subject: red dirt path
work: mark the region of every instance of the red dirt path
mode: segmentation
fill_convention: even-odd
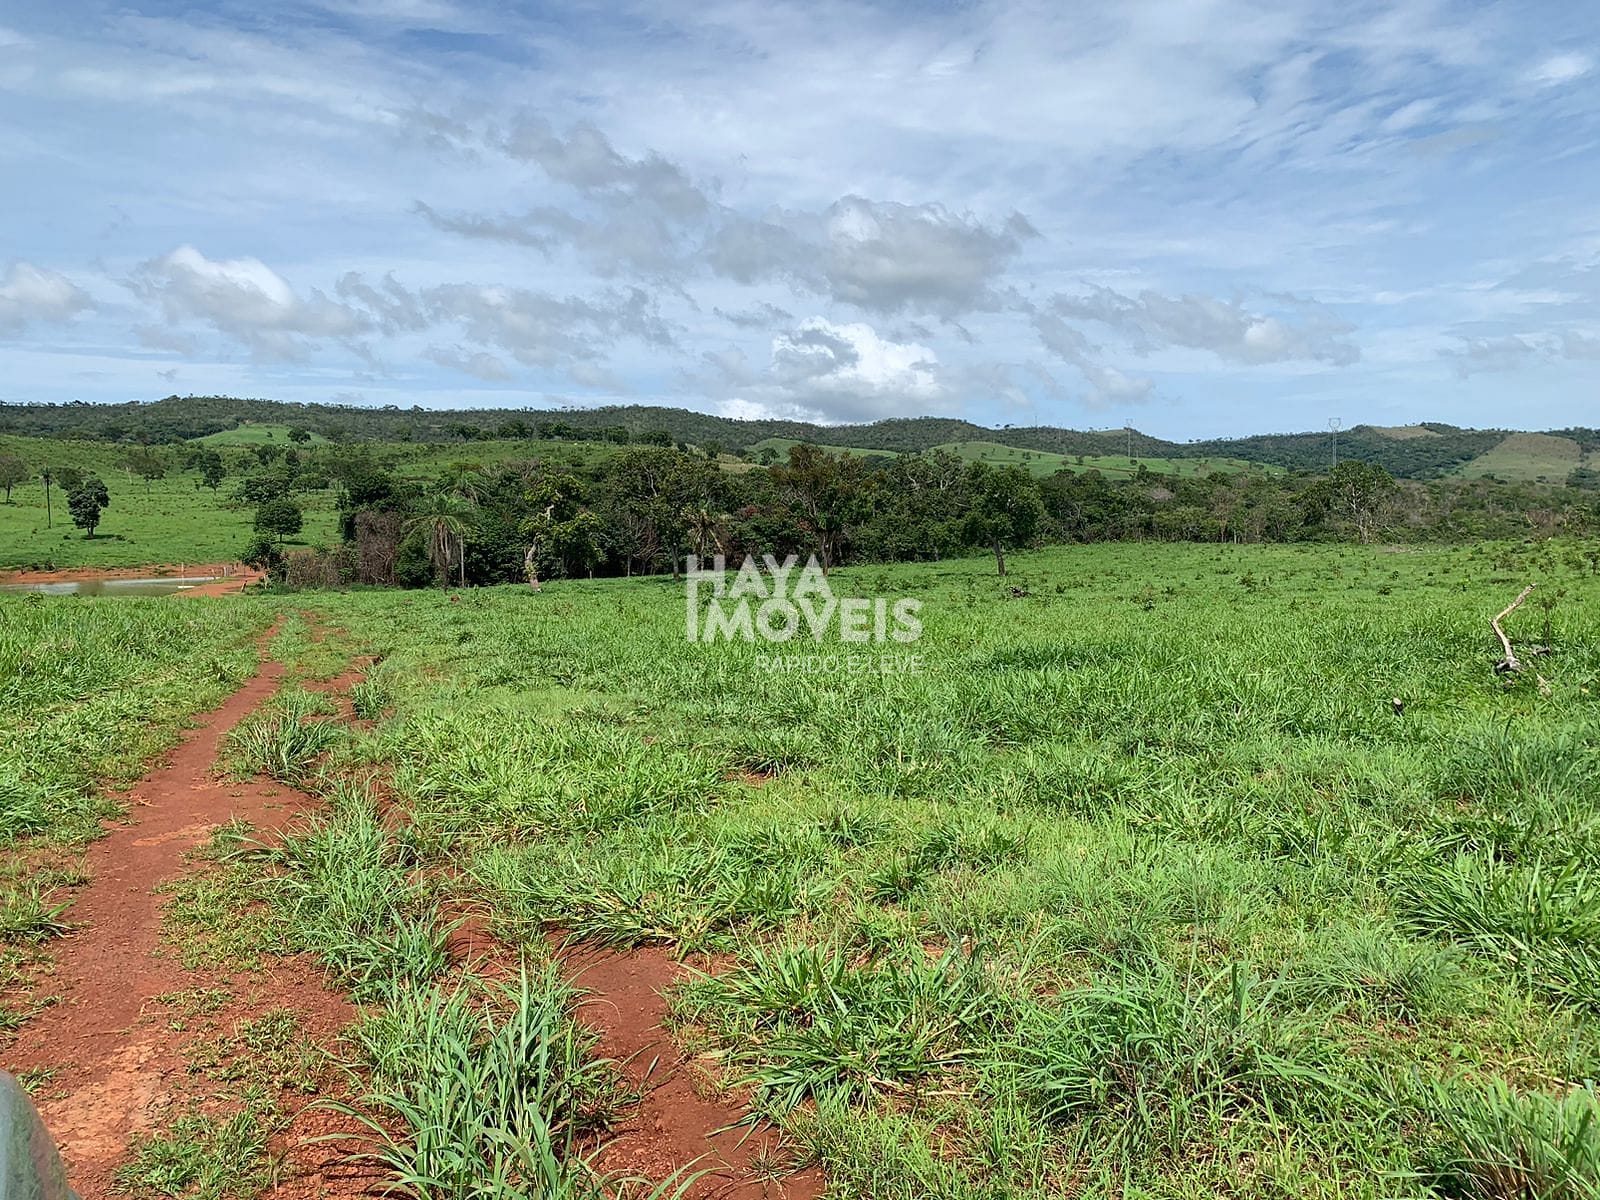
[[[696,1200],[815,1200],[825,1189],[822,1173],[813,1167],[777,1178],[764,1177],[757,1167],[769,1155],[780,1169],[786,1169],[776,1133],[769,1128],[731,1127],[747,1116],[744,1109],[718,1097],[670,1042],[663,1025],[668,1009],[663,993],[684,971],[665,950],[647,947],[623,953],[576,950],[562,955],[563,967],[572,983],[589,991],[577,1018],[600,1034],[599,1053],[617,1059],[634,1084],[648,1090],[601,1151],[599,1163],[607,1171],[663,1180],[682,1169],[688,1174],[705,1171],[686,1194]]]
[[[265,829],[278,828],[315,802],[300,793],[266,782],[235,784],[217,780],[213,772],[218,750],[227,731],[276,691],[284,673],[281,663],[267,663],[245,685],[209,714],[127,795],[129,823],[108,825],[109,833],[86,850],[90,884],[78,893],[66,917],[76,928],[55,946],[55,972],[42,984],[60,1000],[27,1022],[0,1058],[8,1070],[55,1068],[38,1101],[45,1122],[59,1145],[73,1185],[86,1200],[110,1195],[113,1169],[124,1159],[134,1134],[159,1131],[188,1074],[182,1050],[185,1039],[171,1028],[173,1013],[156,998],[178,990],[218,985],[221,973],[187,971],[172,957],[158,957],[162,904],[154,890],[184,872],[184,853],[206,841],[215,827],[237,816]],[[323,988],[318,970],[300,959],[272,961],[262,976],[247,977],[232,1007],[217,1015],[221,1023],[283,1006],[299,1011],[306,1038],[325,1044],[354,1014],[345,999]],[[329,1152],[296,1150],[300,1170],[314,1170]],[[290,1183],[283,1195],[325,1195]]]
[[[247,684],[207,715],[126,796],[130,818],[87,849],[89,880],[66,915],[77,928],[55,946],[55,972],[43,986],[61,999],[26,1023],[0,1060],[6,1070],[56,1069],[39,1100],[40,1111],[61,1149],[73,1185],[86,1200],[111,1196],[112,1176],[137,1134],[160,1132],[177,1102],[195,1088],[182,1050],[189,1039],[172,1028],[173,1013],[158,996],[227,982],[221,971],[188,971],[160,951],[161,903],[155,889],[185,873],[185,852],[206,842],[215,828],[236,816],[271,832],[318,803],[293,789],[260,780],[237,785],[216,778],[215,762],[226,732],[278,690],[284,666],[268,661]],[[600,954],[579,949],[562,956],[568,976],[589,993],[578,1016],[602,1036],[598,1052],[616,1059],[645,1096],[607,1140],[599,1158],[602,1169],[661,1181],[679,1171],[704,1173],[686,1194],[696,1200],[815,1200],[825,1188],[816,1168],[772,1180],[757,1169],[768,1154],[782,1160],[773,1131],[731,1127],[745,1116],[744,1108],[719,1098],[675,1048],[664,1031],[665,991],[683,969],[662,949]],[[371,1172],[339,1163],[349,1143],[306,1145],[305,1138],[350,1130],[350,1123],[306,1106],[310,1097],[285,1097],[294,1118],[289,1133],[274,1144],[286,1161],[286,1179],[269,1193],[274,1200],[299,1200],[370,1193],[382,1185]],[[324,988],[318,969],[301,958],[270,960],[264,974],[235,982],[235,998],[215,1019],[221,1028],[274,1007],[297,1010],[307,1040],[327,1045],[356,1014],[346,1000]],[[491,975],[510,950],[493,939],[480,921],[469,921],[452,940],[452,957]],[[312,687],[338,692],[360,677],[359,666],[336,679]]]

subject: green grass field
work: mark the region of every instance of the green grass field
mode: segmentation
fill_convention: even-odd
[[[29,466],[30,481],[13,489],[11,505],[0,503],[0,569],[110,568],[234,560],[243,553],[253,534],[254,506],[233,501],[229,495],[241,476],[261,468],[246,450],[269,441],[261,435],[267,426],[245,426],[202,440],[229,448],[228,477],[215,494],[197,486],[198,472],[180,470],[175,449],[163,448],[168,475],[148,485],[126,466],[126,450],[101,443],[0,436],[0,454],[16,454]],[[492,440],[437,444],[384,443],[370,448],[375,460],[405,479],[428,480],[458,461],[486,465],[533,458],[550,465],[586,468],[618,451],[608,444],[526,440]],[[94,472],[106,482],[112,500],[92,541],[72,526],[62,489],[53,488],[49,515],[39,472],[45,465]],[[290,544],[330,544],[337,540],[336,488],[295,494],[305,513],[305,528]],[[288,446],[286,425],[276,431],[276,443]],[[318,439],[313,448],[320,454],[332,453],[325,440]]]
[[[1543,434],[1517,433],[1508,436],[1492,449],[1460,467],[1455,474],[1473,478],[1491,476],[1506,481],[1563,483],[1571,472],[1583,464],[1583,456],[1578,443],[1570,439]]]
[[[922,599],[921,674],[870,671],[872,650],[830,643],[832,670],[773,670],[766,646],[686,643],[682,593],[664,580],[565,583],[527,590],[297,597],[385,658],[362,702],[382,720],[339,752],[352,779],[376,771],[405,817],[407,854],[487,908],[494,929],[537,955],[549,928],[612,947],[665,944],[717,968],[673,996],[678,1033],[825,1168],[835,1196],[1276,1195],[1585,1195],[1600,1179],[1589,1081],[1600,1068],[1600,827],[1590,802],[1600,781],[1600,582],[1557,546],[1387,553],[1368,549],[1111,547],[1017,555],[1005,589],[984,560],[836,573],[839,593]],[[376,923],[384,946],[341,967],[358,988],[429,976],[428,942],[402,937],[428,910],[416,896]],[[1519,645],[1548,642],[1555,652],[1517,680],[1495,676],[1487,619],[1530,580],[1550,599],[1512,618]],[[375,836],[346,785],[329,778],[349,839]],[[401,1008],[395,1021],[436,1020]]]
[[[216,447],[237,446],[253,447],[264,444],[287,446],[297,445],[289,437],[291,426],[275,424],[260,424],[245,422],[233,428],[196,439],[203,444]],[[329,440],[322,435],[308,430],[310,437],[302,445],[327,445]]]
[[[1282,468],[1268,467],[1235,459],[1144,458],[1113,455],[1066,455],[1023,449],[991,442],[949,443],[940,447],[967,461],[981,461],[997,466],[1022,466],[1037,476],[1044,477],[1064,468],[1079,472],[1095,470],[1110,478],[1127,478],[1136,475],[1140,467],[1159,475],[1188,476],[1205,475],[1215,471],[1230,473],[1253,470],[1282,475]]]
[[[287,604],[382,661],[351,694],[370,731],[318,723],[327,701],[290,690],[230,738],[229,764],[319,791],[329,806],[271,858],[231,866],[240,897],[266,900],[267,944],[314,953],[369,1008],[348,1049],[382,1129],[389,1171],[450,1181],[418,1195],[525,1196],[579,1197],[590,1182],[582,1157],[548,1131],[603,1128],[618,1104],[593,1044],[570,1023],[576,997],[547,966],[549,930],[608,947],[667,945],[696,969],[671,997],[676,1038],[742,1102],[780,1123],[800,1158],[820,1163],[834,1197],[1287,1196],[1584,1197],[1600,1185],[1600,852],[1600,583],[1575,545],[1449,549],[1107,545],[1014,555],[1003,587],[988,559],[835,572],[835,594],[922,601],[923,636],[912,645],[689,643],[682,588],[660,577],[448,592],[305,593],[214,601],[0,597],[0,651],[12,665],[11,712],[71,713],[72,696],[96,696],[97,745],[113,744],[146,688],[236,678],[239,638]],[[77,721],[4,752],[0,810],[35,814],[19,835],[48,835],[55,786],[68,798],[124,760],[81,751]],[[527,959],[529,973],[491,1004],[425,986],[445,973],[444,916],[469,905]],[[1508,625],[1530,668],[1501,677],[1487,620],[1530,581],[1540,588]],[[298,623],[279,639],[279,653],[331,654]],[[540,1132],[528,1159],[493,1132],[508,1121]],[[536,1078],[516,1066],[534,1044],[557,1047]],[[214,666],[173,657],[178,645],[206,647]],[[14,665],[49,659],[48,685]],[[122,664],[115,646],[152,647]]]
[[[1025,449],[988,441],[949,442],[932,448],[950,453],[965,461],[981,461],[996,466],[1022,466],[1038,477],[1046,477],[1062,469],[1078,471],[1096,470],[1111,478],[1127,478],[1136,474],[1141,466],[1154,474],[1184,476],[1204,475],[1216,471],[1232,473],[1253,470],[1281,475],[1282,468],[1253,464],[1239,459],[1161,458],[1131,458],[1115,455],[1064,455],[1046,451]],[[798,441],[774,437],[754,444],[750,449],[755,453],[767,448],[781,459]],[[835,454],[845,453],[863,456],[896,457],[898,452],[869,450],[857,447],[822,445],[822,449]]]

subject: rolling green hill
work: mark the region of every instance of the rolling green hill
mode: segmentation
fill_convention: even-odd
[[[1531,433],[1515,433],[1507,436],[1492,448],[1461,466],[1453,473],[1472,478],[1492,477],[1510,481],[1563,483],[1574,470],[1583,465],[1584,455],[1579,443],[1571,438]]]
[[[289,436],[291,426],[284,424],[242,422],[234,428],[220,431],[195,440],[214,446],[254,446],[263,444],[294,445]],[[309,438],[305,445],[326,444],[330,440],[321,434],[308,430]]]
[[[1111,473],[1126,465],[1130,450],[1151,472],[1187,474],[1254,464],[1292,471],[1323,472],[1332,462],[1333,438],[1327,430],[1176,442],[1124,430],[1082,431],[1049,426],[989,428],[948,417],[899,418],[863,425],[823,426],[788,420],[740,420],[682,409],[638,405],[556,410],[437,410],[320,405],[224,397],[169,397],[151,402],[110,405],[0,404],[0,434],[60,437],[104,443],[169,442],[198,438],[236,446],[277,442],[293,424],[311,431],[318,441],[456,446],[460,457],[480,453],[464,449],[488,439],[513,446],[530,442],[611,445],[653,440],[735,451],[786,453],[787,446],[803,440],[855,453],[887,455],[963,445],[993,447],[975,454],[986,461],[1022,463],[1044,474],[1044,464],[1067,459]],[[1570,452],[1511,447],[1497,458],[1483,459],[1514,434],[1505,430],[1471,430],[1431,421],[1402,426],[1356,426],[1338,433],[1339,457],[1376,463],[1400,478],[1429,479],[1459,473],[1508,472],[1506,478],[1553,478],[1563,462],[1576,469]],[[1552,441],[1565,439],[1586,454],[1600,449],[1600,430],[1570,428],[1545,435]]]

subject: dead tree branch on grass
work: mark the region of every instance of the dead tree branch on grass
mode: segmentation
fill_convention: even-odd
[[[1501,622],[1521,606],[1528,597],[1536,588],[1537,584],[1529,584],[1511,604],[1491,620],[1491,625],[1501,644],[1504,652],[1504,657],[1494,668],[1497,673],[1515,672],[1521,670],[1522,664],[1515,654],[1511,641],[1502,628]]]

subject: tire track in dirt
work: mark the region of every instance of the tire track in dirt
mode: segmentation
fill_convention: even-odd
[[[666,1030],[667,1002],[665,993],[685,972],[665,949],[645,946],[625,953],[578,948],[559,954],[567,979],[586,992],[577,1019],[600,1035],[599,1053],[615,1059],[642,1097],[601,1148],[597,1161],[604,1170],[661,1181],[682,1170],[685,1176],[702,1172],[685,1194],[693,1200],[815,1200],[825,1192],[824,1174],[814,1167],[783,1175],[785,1155],[775,1129],[742,1125],[749,1112],[716,1095],[676,1047]]]
[[[221,971],[190,971],[161,950],[161,885],[185,874],[185,853],[206,842],[215,828],[236,817],[272,832],[318,804],[305,794],[265,780],[237,784],[216,778],[215,763],[226,734],[277,692],[286,674],[282,663],[264,660],[253,677],[214,710],[198,716],[173,749],[122,798],[128,807],[126,823],[108,823],[107,835],[91,844],[84,855],[90,881],[75,897],[66,917],[75,928],[54,946],[54,973],[40,982],[59,999],[24,1025],[3,1057],[7,1070],[54,1070],[37,1104],[65,1159],[72,1185],[88,1200],[110,1195],[114,1170],[124,1159],[135,1135],[160,1131],[189,1074],[181,1037],[160,997],[180,990],[219,985],[227,976]],[[302,958],[270,959],[262,972],[237,989],[241,995],[219,1021],[276,1008],[293,1008],[300,1016],[302,1037],[324,1045],[355,1015],[347,1000],[323,987],[320,969]],[[329,1157],[326,1147],[290,1147],[290,1138],[279,1147],[302,1172]],[[359,1190],[360,1180],[305,1190],[292,1183],[280,1194],[317,1195]],[[290,1102],[293,1109],[303,1109],[306,1096]]]

